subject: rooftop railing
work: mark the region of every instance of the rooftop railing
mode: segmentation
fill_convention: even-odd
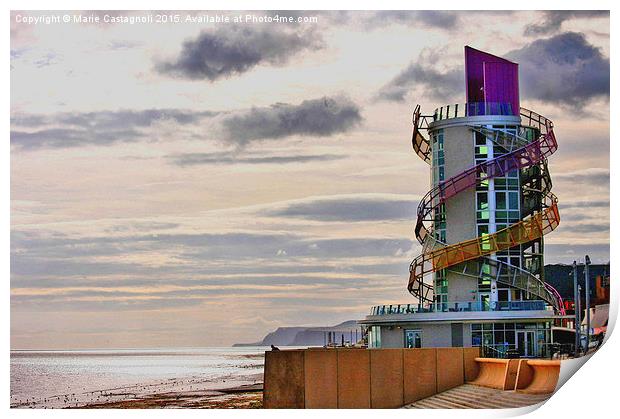
[[[436,109],[433,115],[433,120],[434,122],[447,119],[463,117],[492,115],[507,116],[515,116],[515,113],[510,103],[488,102],[472,102],[472,103],[448,105]]]
[[[395,314],[434,313],[435,312],[468,312],[491,311],[514,311],[543,310],[547,310],[547,304],[541,300],[529,300],[525,301],[508,301],[486,302],[471,301],[467,302],[451,302],[424,304],[400,304],[373,306],[370,315],[377,316]]]

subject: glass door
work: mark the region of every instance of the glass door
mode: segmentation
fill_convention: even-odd
[[[422,336],[422,331],[418,330],[405,330],[405,348],[421,348]]]
[[[532,357],[536,356],[536,348],[535,331],[517,331],[517,347],[520,356],[525,357]]]
[[[489,311],[490,309],[490,302],[491,298],[489,293],[479,293],[480,310],[483,311]]]

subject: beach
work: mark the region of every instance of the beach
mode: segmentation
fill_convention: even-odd
[[[146,350],[78,351],[11,351],[11,408],[55,409],[60,408],[258,408],[262,406],[263,355],[265,348],[252,347],[248,348],[206,348]]]

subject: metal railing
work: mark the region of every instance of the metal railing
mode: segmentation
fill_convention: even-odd
[[[504,175],[511,171],[535,166],[546,165],[546,158],[557,150],[557,143],[551,121],[534,112],[521,108],[518,113],[522,120],[520,125],[530,127],[538,133],[536,141],[528,142],[522,147],[474,166],[444,181],[430,190],[419,203],[415,231],[416,237],[423,247],[423,253],[415,258],[410,265],[409,292],[419,299],[420,303],[433,303],[433,286],[423,280],[427,274],[463,263],[476,260],[513,247],[517,245],[531,242],[554,230],[560,222],[557,199],[549,190],[544,190],[542,207],[516,223],[494,233],[455,244],[440,243],[434,236],[434,215],[439,206],[451,198],[485,180]],[[512,114],[512,109],[492,103],[472,103],[464,106],[461,116],[458,105],[453,108],[447,107],[436,110],[433,120],[484,114]],[[431,150],[429,141],[420,132],[429,121],[421,115],[419,105],[414,109],[413,122],[414,126],[412,139],[414,151],[426,162],[430,163]],[[525,292],[533,292],[558,308],[558,301],[539,279],[525,272]],[[496,128],[485,128],[492,131]]]
[[[509,344],[505,343],[503,344],[495,344],[491,345],[487,344],[482,344],[480,347],[480,353],[481,357],[490,358],[498,358],[502,359],[511,358],[519,358],[519,353],[516,344]]]
[[[433,120],[434,122],[447,119],[474,116],[484,116],[488,115],[499,116],[516,116],[510,103],[488,102],[471,102],[471,103],[448,105],[435,109],[433,116]]]
[[[574,350],[575,346],[571,343],[544,343],[539,345],[541,346],[540,351],[540,357],[548,359],[565,359],[569,358],[573,356],[575,351]]]
[[[463,302],[450,302],[423,304],[403,304],[381,305],[372,307],[370,314],[376,316],[396,314],[430,313],[437,312],[469,312],[492,311],[517,311],[540,310],[546,310],[547,308],[545,301],[539,300],[527,300],[525,301],[508,301],[486,302],[473,301]]]

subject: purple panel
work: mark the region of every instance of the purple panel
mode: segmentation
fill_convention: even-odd
[[[508,103],[511,105],[513,113],[518,112],[519,108],[518,73],[518,66],[512,63],[496,62],[485,62],[483,66],[484,92],[484,102]]]
[[[467,46],[465,48],[465,60],[466,82],[466,91],[467,103],[484,102],[484,92],[483,94],[484,83],[483,66],[484,58],[487,54]]]
[[[500,57],[466,46],[465,49],[465,62],[467,98],[468,103],[494,102],[505,103],[510,103],[513,112],[518,114],[519,106],[518,65]]]

